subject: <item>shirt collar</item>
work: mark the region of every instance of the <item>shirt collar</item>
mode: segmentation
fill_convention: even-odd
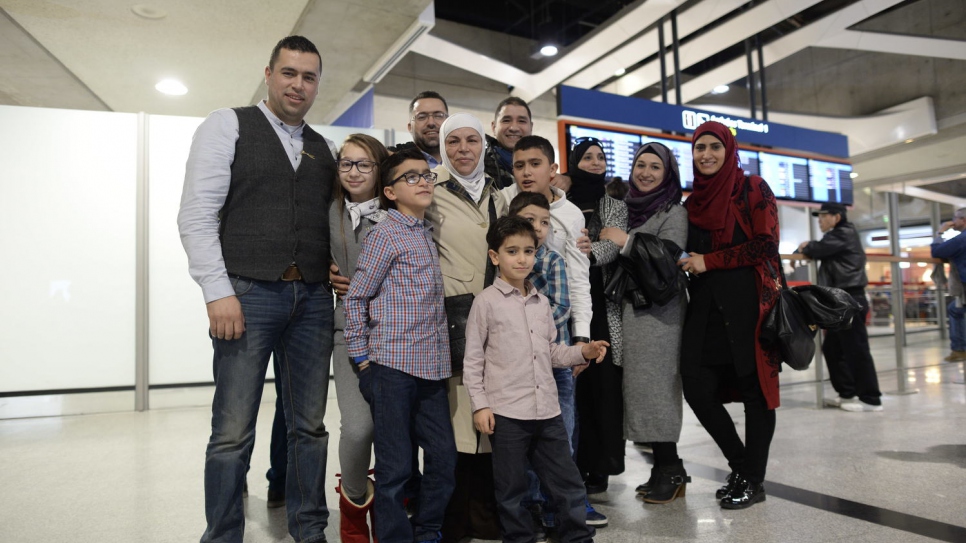
[[[389,209],[387,216],[391,219],[410,227],[421,227],[426,226],[431,230],[431,226],[428,221],[422,220],[417,218],[400,212],[396,209]]]
[[[305,126],[305,122],[302,120],[298,126],[287,125],[280,119],[268,108],[265,100],[261,100],[257,105],[261,111],[265,114],[268,119],[273,125],[281,128],[293,136],[297,136],[301,134]]]
[[[528,298],[537,294],[535,289],[529,280],[525,281],[525,287],[528,293],[524,294],[520,293],[518,289],[512,286],[500,277],[495,277],[493,284],[494,287],[506,296],[516,293]]]
[[[431,170],[441,165],[441,162],[436,160],[433,156],[427,153],[417,146],[417,147],[423,155],[427,162]]]

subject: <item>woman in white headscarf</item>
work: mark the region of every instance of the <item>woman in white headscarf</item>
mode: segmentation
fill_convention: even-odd
[[[484,172],[485,135],[482,122],[471,114],[455,113],[441,125],[440,140],[443,165],[435,170],[438,174],[433,205],[426,211],[426,218],[432,223],[434,240],[437,245],[446,297],[478,295],[493,279],[493,271],[488,265],[486,234],[491,223],[506,212],[507,204],[499,189]],[[497,539],[501,537],[494,493],[489,440],[474,429],[468,394],[462,384],[462,371],[455,371],[449,383],[449,396],[458,453],[456,485],[443,528],[443,541],[457,541],[466,536],[482,539]]]

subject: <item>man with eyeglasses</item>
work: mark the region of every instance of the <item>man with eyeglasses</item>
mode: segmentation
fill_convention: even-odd
[[[201,543],[243,542],[245,515],[243,491],[255,436],[255,426],[269,358],[275,353],[290,450],[284,495],[290,535],[299,543],[324,541],[328,517],[324,491],[328,436],[324,423],[333,335],[333,299],[325,283],[329,253],[328,211],[333,184],[338,182],[331,143],[303,122],[318,93],[322,67],[318,49],[303,36],[289,36],[276,44],[264,73],[269,96],[254,106],[218,110],[209,115],[194,134],[189,155],[178,223],[192,278],[202,287],[213,348],[214,398],[212,404],[212,429],[206,453],[204,475],[206,528]]]
[[[426,159],[431,169],[435,169],[442,163],[440,147],[440,127],[448,117],[448,107],[444,98],[438,93],[434,91],[423,91],[415,96],[409,105],[410,119],[407,128],[411,134],[416,147],[420,150]],[[396,148],[402,149],[403,145]]]
[[[518,97],[512,96],[501,101],[497,106],[491,127],[495,137],[486,136],[487,147],[484,160],[484,170],[487,175],[494,179],[498,187],[502,189],[513,185],[515,181],[513,176],[512,159],[514,145],[521,138],[532,134],[533,124],[531,112],[527,102]]]

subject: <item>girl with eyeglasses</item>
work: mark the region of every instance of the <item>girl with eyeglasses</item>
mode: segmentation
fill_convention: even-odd
[[[343,299],[339,296],[334,315],[335,332],[333,350],[334,377],[341,420],[339,443],[339,456],[342,476],[339,483],[340,537],[342,542],[367,543],[371,540],[367,518],[373,503],[374,489],[372,481],[368,477],[373,441],[373,425],[369,405],[360,393],[357,368],[348,355],[344,337],[345,319]],[[339,183],[334,187],[332,204],[329,213],[332,260],[342,273],[351,279],[360,253],[362,243],[371,228],[386,216],[385,206],[381,201],[379,164],[390,155],[381,142],[366,134],[351,134],[344,142],[338,156]]]

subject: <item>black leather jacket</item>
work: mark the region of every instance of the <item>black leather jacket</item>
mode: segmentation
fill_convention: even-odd
[[[487,149],[484,156],[484,170],[485,174],[493,178],[498,188],[502,189],[510,186],[514,184],[514,179],[512,170],[503,169],[496,148],[500,145],[496,139],[486,134]]]
[[[866,256],[857,232],[853,224],[848,222],[840,222],[833,229],[826,233],[820,241],[811,241],[800,252],[811,258],[821,261],[818,273],[818,284],[822,286],[836,287],[845,290],[857,290],[865,287],[868,283],[867,275],[865,270],[866,262]]]

